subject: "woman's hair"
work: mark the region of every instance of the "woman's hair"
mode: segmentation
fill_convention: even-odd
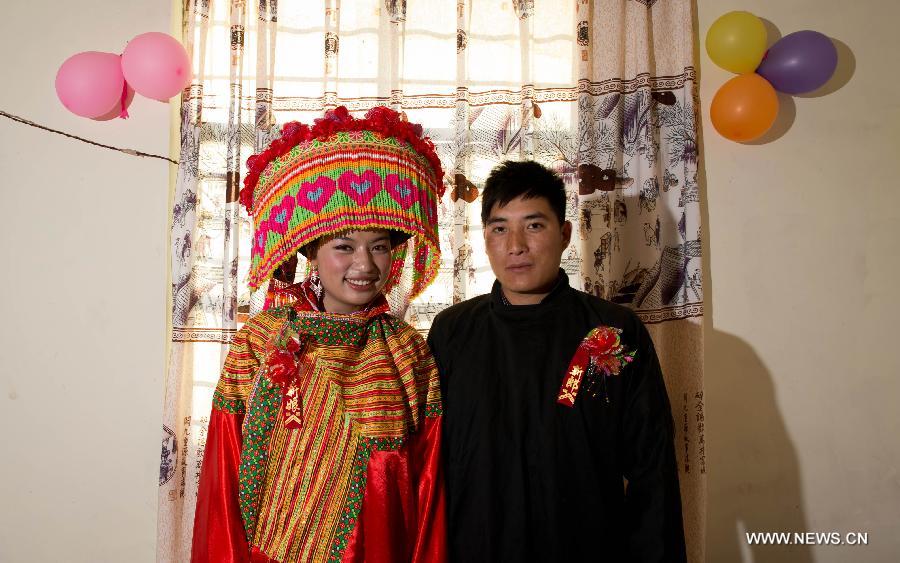
[[[321,237],[300,248],[300,253],[308,259],[314,259],[320,246],[326,242],[346,235],[352,232],[357,232],[354,230]],[[389,234],[391,250],[407,241],[411,235],[405,232],[383,229],[371,229],[374,230],[384,230]]]

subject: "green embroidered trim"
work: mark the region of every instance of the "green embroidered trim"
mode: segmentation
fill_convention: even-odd
[[[388,316],[385,320],[386,321],[378,324],[372,323],[369,328],[369,334],[370,338],[380,338],[380,334],[379,331],[382,331],[385,337],[393,336],[401,332],[400,329],[402,321],[392,316]]]
[[[443,403],[438,402],[434,403],[426,404],[425,413],[425,417],[435,417],[442,416],[443,413],[442,404]]]
[[[310,315],[301,314],[292,322],[292,326],[296,333],[312,336],[321,345],[345,345],[350,344],[363,345],[366,332],[371,336],[377,336],[377,328],[374,323],[361,322],[357,320],[349,320],[317,312]]]
[[[328,558],[329,563],[341,561],[351,534],[356,525],[359,514],[361,510],[366,486],[366,476],[368,463],[373,452],[398,450],[404,442],[404,438],[376,438],[362,437],[360,442],[352,469],[348,491],[348,495],[340,518],[337,525],[335,536]]]
[[[239,503],[248,539],[251,538],[257,522],[259,505],[258,500],[264,481],[270,435],[276,421],[282,398],[281,388],[264,377],[260,377],[253,402],[244,423],[244,439],[238,474],[239,480]]]
[[[217,390],[214,393],[212,404],[213,409],[216,409],[229,414],[244,414],[245,408],[243,401],[239,399],[228,400],[224,398],[222,394]]]

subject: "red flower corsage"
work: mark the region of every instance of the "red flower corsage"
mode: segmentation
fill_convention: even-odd
[[[606,326],[600,326],[591,330],[579,345],[570,363],[558,395],[557,403],[573,408],[580,389],[594,397],[600,392],[608,403],[609,398],[606,386],[606,377],[618,375],[624,367],[633,361],[636,351],[627,352],[621,342],[622,329]]]
[[[285,427],[289,429],[296,429],[302,427],[303,421],[303,410],[301,386],[301,367],[303,346],[298,338],[285,335],[283,330],[282,334],[271,342],[268,348],[265,359],[268,376],[271,381],[281,386],[282,390],[282,413]]]
[[[283,346],[278,346],[274,343],[271,344],[266,355],[266,364],[269,378],[274,382],[284,387],[294,383],[299,372],[300,362],[297,354],[301,348],[299,341],[294,338],[287,338]]]

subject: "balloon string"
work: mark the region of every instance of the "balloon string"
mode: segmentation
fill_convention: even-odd
[[[0,110],[0,115],[7,118],[20,123],[43,130],[51,132],[84,142],[92,145],[117,151],[133,156],[155,158],[168,161],[176,166],[179,162],[170,158],[163,156],[130,149],[117,147],[100,143],[74,135],[50,128],[36,123],[21,117]]]

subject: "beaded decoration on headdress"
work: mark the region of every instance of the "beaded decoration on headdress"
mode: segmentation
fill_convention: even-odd
[[[397,112],[385,107],[371,108],[363,120],[355,118],[342,106],[329,111],[311,127],[298,122],[289,122],[282,127],[282,136],[272,142],[262,153],[250,157],[247,162],[248,172],[239,199],[253,216],[254,234],[249,281],[250,288],[257,288],[269,279],[278,267],[311,242],[321,237],[365,229],[385,229],[411,235],[411,243],[395,246],[391,274],[383,291],[389,291],[403,268],[407,249],[412,251],[414,260],[410,296],[418,295],[436,276],[440,258],[437,224],[437,202],[443,193],[442,170],[432,142],[423,133],[421,125],[409,123]]]

